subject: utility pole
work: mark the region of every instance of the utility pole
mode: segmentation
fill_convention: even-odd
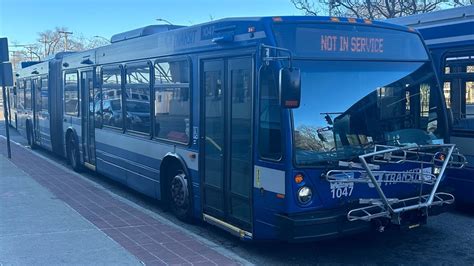
[[[63,51],[67,51],[68,49],[68,35],[72,35],[73,33],[74,32],[64,31],[58,31],[58,33],[63,34],[64,34],[65,40],[65,50]]]
[[[47,39],[45,35],[42,40],[40,42],[44,44],[44,57],[42,58],[46,58],[47,56]]]

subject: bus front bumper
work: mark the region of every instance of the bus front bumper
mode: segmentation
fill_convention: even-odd
[[[289,215],[285,214],[276,214],[280,230],[279,235],[279,239],[291,242],[317,241],[321,240],[341,237],[343,236],[375,230],[380,223],[375,219],[370,222],[358,220],[359,221],[349,221],[347,217],[348,209],[342,209],[317,211],[313,212]],[[413,210],[402,214],[404,222],[399,225],[390,224],[387,219],[384,224],[388,227],[394,227],[402,229],[407,229],[414,228],[426,223],[427,216],[423,215],[421,210]],[[444,205],[442,206],[431,206],[428,211],[428,216],[434,216],[452,209],[452,205]]]
[[[347,210],[340,210],[327,210],[308,213],[296,214],[291,215],[283,214],[276,214],[280,229],[279,235],[279,239],[291,242],[315,241],[339,237],[371,230],[371,223],[360,221],[350,222],[347,218]]]

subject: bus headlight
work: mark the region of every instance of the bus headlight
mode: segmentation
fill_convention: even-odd
[[[309,202],[311,200],[312,196],[312,191],[309,187],[305,186],[302,186],[298,191],[298,200],[301,204],[305,204]]]

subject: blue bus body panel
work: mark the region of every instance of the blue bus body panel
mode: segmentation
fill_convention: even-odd
[[[430,50],[437,69],[439,78],[444,77],[444,62],[448,54],[454,57],[457,55],[462,56],[469,51],[473,56],[474,48],[474,5],[434,12],[386,20],[388,22],[413,27],[417,29],[421,34]],[[448,178],[445,186],[455,191],[456,199],[461,202],[474,204],[474,120],[469,119],[461,121],[451,129],[451,142],[457,144],[460,150],[468,159],[468,163],[464,169],[458,170],[451,169],[447,171]]]

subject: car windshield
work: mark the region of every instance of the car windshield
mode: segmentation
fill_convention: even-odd
[[[132,101],[127,101],[126,104],[127,109],[126,110],[130,112],[145,113],[149,113],[150,111],[150,105],[148,102]]]
[[[374,144],[393,145],[431,144],[442,142],[444,137],[444,115],[438,86],[430,63],[420,62],[372,62],[350,61],[307,61],[299,60],[294,63],[302,70],[302,89],[301,106],[293,111],[293,133],[296,163],[300,165],[322,164],[331,161],[350,160],[363,153],[373,149]]]

